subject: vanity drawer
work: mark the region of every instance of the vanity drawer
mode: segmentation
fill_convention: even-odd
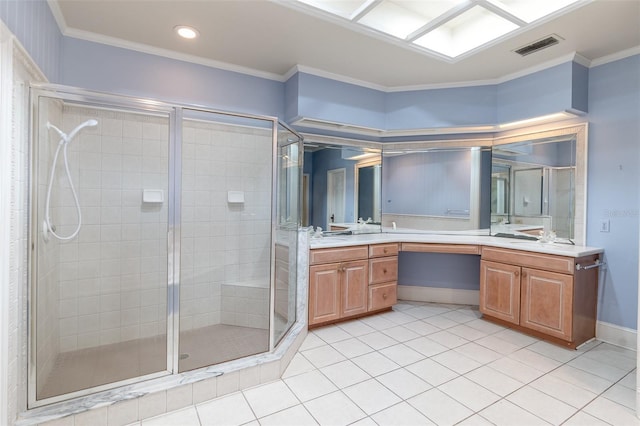
[[[369,260],[369,284],[374,284],[383,283],[391,281],[396,281],[398,276],[398,260],[397,256],[390,257],[374,258]]]
[[[443,253],[462,254],[469,254],[480,255],[480,248],[478,245],[458,244],[421,243],[402,243],[402,251],[417,252]]]
[[[369,286],[368,310],[371,311],[387,308],[392,306],[397,303],[397,282],[392,282],[394,283],[381,284]]]
[[[487,260],[510,264],[573,275],[575,267],[575,259],[571,257],[552,255],[526,251],[522,251],[485,246],[482,249],[482,260]]]
[[[321,249],[314,249],[310,251],[309,260],[311,265],[317,264],[339,262],[364,259],[368,259],[368,246],[363,246],[340,247]]]
[[[369,257],[375,257],[396,256],[398,253],[398,243],[390,243],[386,244],[378,244],[369,246]]]

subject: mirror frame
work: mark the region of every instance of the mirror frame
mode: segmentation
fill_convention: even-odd
[[[571,124],[561,128],[557,123],[553,128],[548,128],[551,126],[529,128],[500,133],[494,138],[493,147],[511,143],[530,141],[534,141],[538,139],[543,139],[566,136],[575,136],[576,150],[574,200],[574,238],[571,240],[577,245],[584,245],[586,241],[587,176],[587,145],[588,123],[582,123],[578,124]]]

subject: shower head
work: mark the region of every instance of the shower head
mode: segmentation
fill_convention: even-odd
[[[71,132],[67,137],[67,142],[70,142],[75,136],[79,131],[86,127],[93,127],[98,125],[98,121],[94,119],[91,119],[84,122],[79,125],[74,129]]]

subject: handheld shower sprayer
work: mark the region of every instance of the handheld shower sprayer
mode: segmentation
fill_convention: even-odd
[[[97,126],[98,122],[94,119],[90,119],[82,123],[72,130],[70,134],[66,134],[57,127],[49,122],[46,123],[47,129],[52,129],[56,131],[60,135],[61,139],[60,143],[65,143],[67,144],[71,142],[77,133],[85,127],[90,127]]]
[[[79,131],[86,127],[93,127],[98,125],[98,124],[97,120],[93,119],[91,119],[84,122],[79,125],[74,129],[71,132],[67,137],[67,143],[71,142],[76,135]]]
[[[45,205],[45,218],[43,222],[43,235],[45,242],[49,240],[49,234],[60,240],[66,241],[75,238],[80,231],[82,220],[80,206],[76,190],[73,184],[69,167],[67,155],[67,148],[69,144],[73,139],[83,128],[97,126],[99,122],[93,118],[82,123],[76,127],[68,134],[65,133],[48,121],[46,125],[47,129],[52,129],[56,131],[60,137],[60,140],[54,156],[48,187]],[[65,170],[69,184],[75,203],[78,219],[78,223],[74,232],[68,236],[61,236],[55,232],[55,227],[51,224],[50,215],[50,201],[52,189],[58,157],[62,147],[63,153]]]

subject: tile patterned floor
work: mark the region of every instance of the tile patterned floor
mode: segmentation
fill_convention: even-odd
[[[635,415],[635,386],[636,352],[597,341],[588,344],[576,351],[567,350],[480,319],[477,308],[465,306],[401,302],[391,312],[317,329],[310,333],[280,380],[135,423],[142,426],[167,425],[199,426],[204,425],[478,425],[640,425]]]

